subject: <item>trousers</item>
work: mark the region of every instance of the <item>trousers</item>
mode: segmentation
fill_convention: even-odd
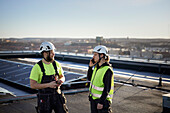
[[[99,103],[99,99],[94,99],[96,100],[90,99],[91,111],[91,113],[112,113],[111,105],[110,101],[106,100],[105,100],[103,105],[103,109],[97,109],[97,104]]]
[[[38,113],[52,113],[52,110],[56,111],[54,112],[57,113],[68,113],[68,109],[66,105],[66,99],[63,93],[61,94],[56,93],[54,94],[38,94],[37,97],[38,100],[37,101],[38,105],[37,110]]]

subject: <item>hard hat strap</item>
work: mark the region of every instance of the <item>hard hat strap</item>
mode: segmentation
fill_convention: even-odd
[[[99,61],[96,63],[99,63],[103,57],[100,57],[101,53],[97,53],[99,54]]]

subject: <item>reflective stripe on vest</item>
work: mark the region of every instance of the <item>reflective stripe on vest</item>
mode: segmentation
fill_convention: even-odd
[[[103,91],[105,89],[102,87],[98,87],[94,85],[90,82],[90,86],[94,89],[99,91]],[[113,87],[112,85],[110,90],[114,90],[114,85]]]
[[[102,95],[100,94],[89,93],[92,95],[92,96],[100,98]],[[107,98],[112,98],[113,96],[113,94],[109,94],[108,93]]]

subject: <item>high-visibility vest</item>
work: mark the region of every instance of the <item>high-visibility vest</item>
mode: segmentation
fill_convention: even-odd
[[[40,66],[42,73],[43,71],[42,81],[41,79],[41,84],[44,83],[49,83],[53,81],[57,81],[55,79],[55,77],[58,77],[59,79],[59,75],[57,69],[56,63],[54,60],[53,63],[52,63],[55,70],[55,74],[53,75],[46,75],[44,66],[43,65],[42,59],[41,62],[40,60],[37,64]],[[49,88],[39,89],[38,91],[39,95],[40,93],[49,94],[55,93],[55,92],[60,90],[58,86],[57,88]]]
[[[94,68],[91,80],[89,89],[90,93],[90,97],[91,95],[94,100],[96,99],[99,99],[102,95],[104,89],[104,85],[103,80],[105,74],[108,69],[109,69],[113,72],[112,68],[109,66],[104,66],[102,67],[97,70],[97,67]],[[114,77],[112,74],[111,87],[109,94],[108,94],[106,99],[110,101],[111,103],[112,101],[114,90]]]

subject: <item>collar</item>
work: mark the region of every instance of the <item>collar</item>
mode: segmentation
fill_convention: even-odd
[[[111,66],[108,62],[104,62],[106,63],[103,63],[100,67],[98,63],[97,65],[97,69],[98,69],[104,66]]]

